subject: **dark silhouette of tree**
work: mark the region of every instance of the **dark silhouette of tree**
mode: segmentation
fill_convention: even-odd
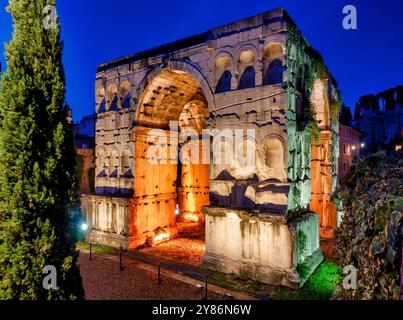
[[[57,17],[47,29],[44,24],[44,8],[48,5],[55,6],[55,0],[9,0],[8,10],[14,19],[14,29],[12,41],[6,46],[6,54],[8,65],[7,71],[3,78],[0,96],[0,173],[0,299],[75,299],[84,297],[80,274],[76,262],[75,239],[70,224],[76,211],[77,191],[76,160],[73,138],[73,127],[66,121],[68,109],[65,105],[65,80],[62,62],[62,44],[60,38],[60,27]],[[43,268],[50,265],[57,269],[57,288],[46,290],[43,285]]]

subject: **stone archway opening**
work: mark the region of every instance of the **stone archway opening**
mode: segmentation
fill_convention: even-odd
[[[151,80],[145,88],[136,111],[135,124],[133,131],[135,145],[134,168],[134,198],[131,202],[131,234],[135,235],[130,242],[130,248],[137,248],[158,258],[162,257],[181,262],[200,263],[204,250],[205,220],[201,208],[210,204],[209,195],[210,166],[203,161],[203,137],[203,131],[207,126],[206,119],[209,115],[207,100],[198,82],[186,72],[170,69],[164,69],[156,77]]]

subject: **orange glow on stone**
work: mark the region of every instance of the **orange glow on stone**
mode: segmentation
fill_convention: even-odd
[[[153,240],[154,240],[154,243],[158,243],[169,240],[170,236],[169,233],[162,233],[160,234],[155,236]]]
[[[190,213],[186,213],[184,216],[184,220],[187,221],[198,222],[199,220],[199,216],[196,214]]]

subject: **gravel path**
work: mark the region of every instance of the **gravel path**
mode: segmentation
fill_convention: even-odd
[[[169,261],[185,265],[188,265],[198,267],[201,265],[201,259],[205,252],[205,242],[201,240],[196,239],[180,238],[176,238],[165,242],[161,243],[154,247],[146,247],[139,250],[138,251],[153,257],[158,260]]]
[[[83,280],[83,284],[87,300],[200,300],[204,295],[204,291],[186,283],[171,278],[162,274],[162,284],[157,284],[157,279],[156,272],[147,271],[139,267],[138,262],[128,259],[124,259],[124,270],[119,272],[119,257],[93,253],[93,260],[89,261],[89,254],[81,250],[78,261]],[[209,291],[209,299],[214,300],[222,299],[222,296]]]
[[[177,237],[171,240],[161,243],[154,247],[145,247],[138,250],[138,251],[153,257],[158,260],[164,260],[191,266],[200,267],[202,257],[205,252],[205,237],[204,239],[205,229],[204,224],[179,222],[177,225],[178,229],[178,233]]]

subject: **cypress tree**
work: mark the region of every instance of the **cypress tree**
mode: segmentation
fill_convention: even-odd
[[[6,45],[7,70],[3,77],[0,98],[0,299],[79,299],[83,297],[81,278],[76,263],[77,257],[74,247],[74,239],[69,221],[76,210],[77,188],[75,152],[71,125],[66,121],[67,111],[65,105],[65,80],[62,62],[62,43],[60,39],[60,28],[57,16],[53,22],[46,20],[44,9],[47,5],[55,6],[55,0],[10,0],[7,9],[11,14],[15,25],[11,42]],[[44,266],[53,265],[57,272],[57,287],[47,290],[42,286],[47,274],[43,274]]]

